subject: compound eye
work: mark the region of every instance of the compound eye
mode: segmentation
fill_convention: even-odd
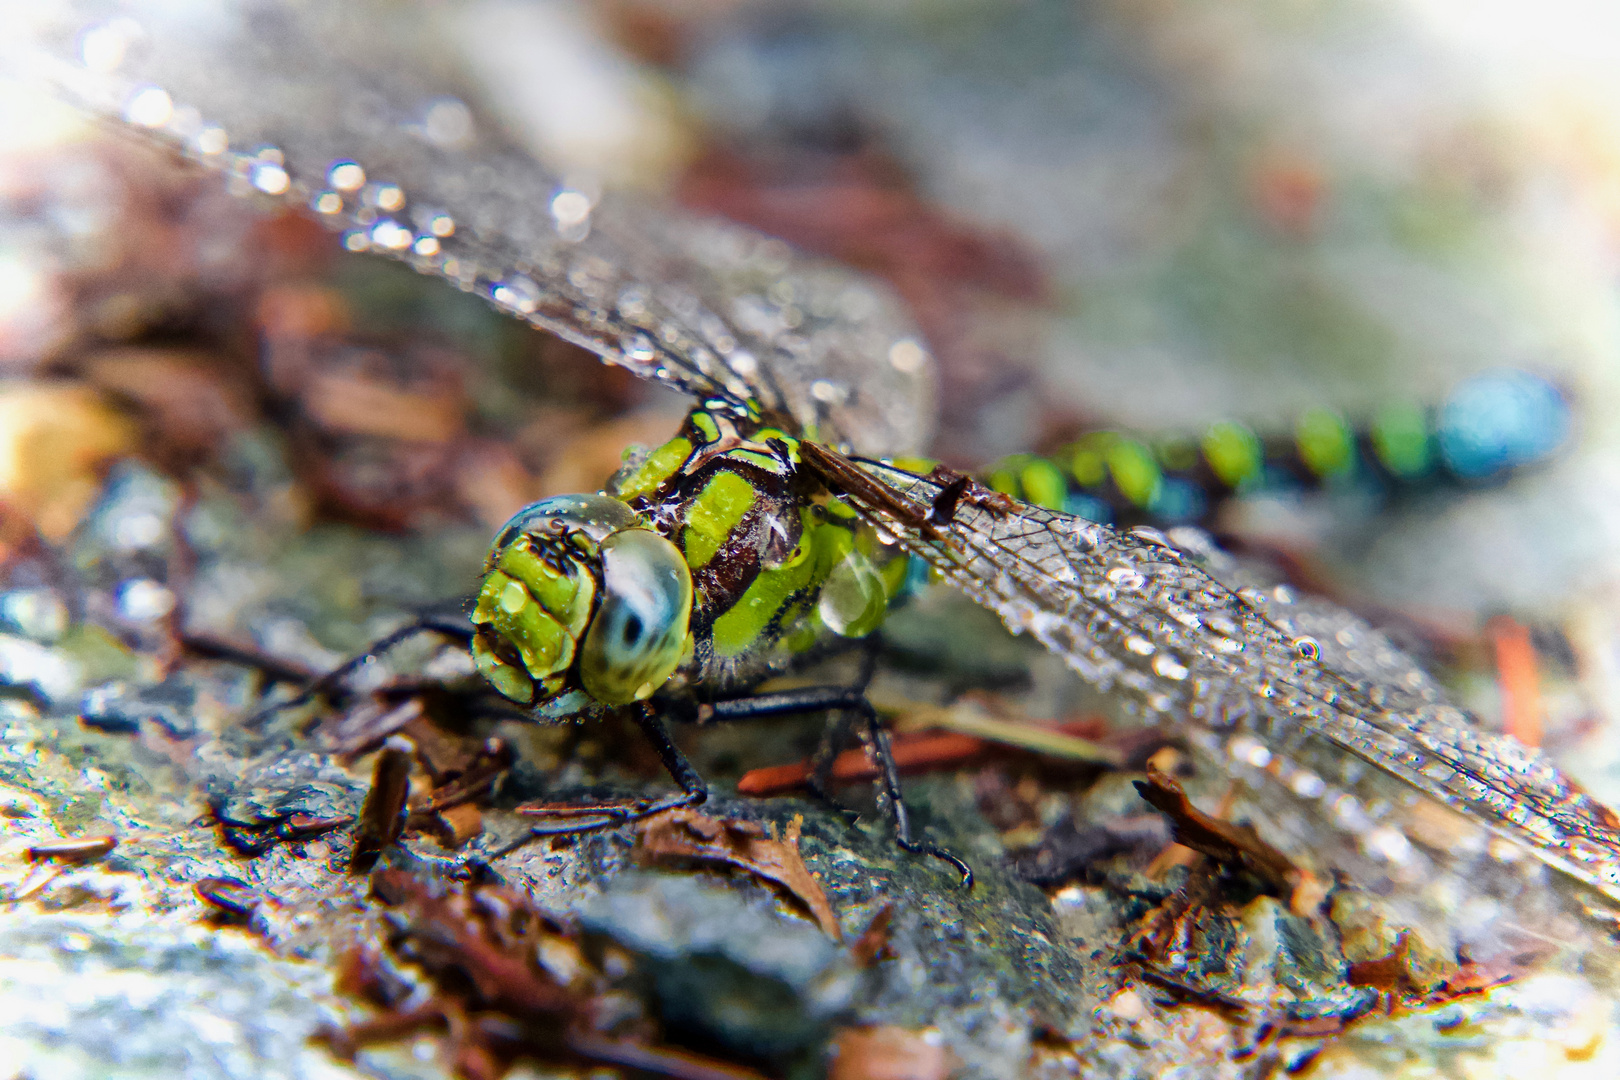
[[[670,542],[651,530],[638,528],[619,531],[602,541],[603,594],[581,650],[579,673],[585,691],[606,705],[625,704],[650,697],[680,665],[687,638],[693,595],[690,572],[683,556]]]

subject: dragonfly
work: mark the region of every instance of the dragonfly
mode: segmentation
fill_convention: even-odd
[[[934,394],[929,354],[892,303],[868,283],[742,229],[603,198],[552,177],[492,127],[466,121],[474,113],[420,62],[432,49],[398,41],[426,30],[360,7],[326,10],[255,4],[225,10],[200,34],[160,5],[86,17],[69,4],[32,14],[13,65],[90,111],[173,149],[249,197],[298,207],[329,225],[345,247],[398,259],[701,403],[679,436],[638,462],[611,492],[526,507],[496,538],[473,616],[478,667],[500,691],[544,716],[652,701],[669,687],[692,689],[713,712],[767,716],[814,700],[726,697],[787,663],[804,629],[858,637],[880,624],[895,588],[880,548],[900,550],[1062,657],[1080,676],[1147,720],[1174,726],[1195,747],[1241,759],[1272,780],[1279,801],[1311,802],[1352,841],[1332,855],[1349,866],[1358,847],[1394,858],[1410,843],[1379,824],[1375,802],[1349,794],[1361,780],[1441,804],[1613,901],[1620,901],[1620,817],[1583,791],[1543,754],[1483,729],[1380,636],[1351,614],[1265,581],[1194,535],[1113,527],[1024,501],[911,457],[926,444]],[[654,708],[639,715],[684,792],[637,813],[701,799],[704,786],[671,743]],[[861,695],[839,687],[821,707],[858,710]],[[910,836],[902,816],[895,829],[915,849],[959,860]],[[1334,761],[1335,774],[1285,763]],[[890,768],[883,780],[896,807],[899,791]]]

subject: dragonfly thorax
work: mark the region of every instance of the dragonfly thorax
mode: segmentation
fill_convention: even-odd
[[[709,692],[750,686],[828,636],[863,637],[877,627],[906,578],[906,559],[882,547],[843,502],[829,496],[800,469],[797,440],[773,428],[739,428],[735,419],[697,410],[675,439],[641,457],[615,479],[612,495],[555,497],[525,507],[500,531],[490,552],[475,611],[474,659],[481,673],[506,697],[554,716],[643,700],[670,682]]]

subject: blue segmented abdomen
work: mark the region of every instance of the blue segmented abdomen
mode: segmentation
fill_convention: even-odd
[[[1023,500],[1107,524],[1208,524],[1230,497],[1312,490],[1355,492],[1381,498],[1426,490],[1489,484],[1550,460],[1569,442],[1573,424],[1570,402],[1556,385],[1540,376],[1520,369],[1484,373],[1462,382],[1436,409],[1396,402],[1377,410],[1366,423],[1355,427],[1329,409],[1308,409],[1287,433],[1262,433],[1235,421],[1214,422],[1195,435],[1143,436],[1108,430],[1088,432],[1049,455],[1014,454],[986,471],[985,478],[994,489]]]

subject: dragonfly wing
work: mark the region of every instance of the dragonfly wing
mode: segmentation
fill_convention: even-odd
[[[879,482],[883,491],[850,491],[851,484],[834,479],[870,520],[1020,632],[1029,632],[1099,688],[1123,695],[1148,717],[1189,726],[1195,732],[1255,732],[1268,753],[1304,740],[1324,741],[1529,848],[1543,861],[1620,899],[1620,818],[1584,793],[1543,755],[1510,738],[1482,731],[1470,715],[1449,703],[1415,665],[1361,620],[1325,602],[1296,600],[1286,589],[1260,589],[1229,561],[1216,557],[1206,566],[1152,529],[1121,533],[1077,517],[996,497],[952,499],[945,482],[871,462],[858,462],[861,473]],[[948,524],[929,525],[929,511],[955,501]]]
[[[887,289],[848,270],[797,255],[781,242],[723,222],[693,218],[667,206],[610,196],[592,205],[509,139],[476,101],[445,43],[453,10],[374,3],[319,4],[231,3],[201,9],[154,3],[16,5],[21,26],[8,27],[4,66],[48,84],[75,103],[147,135],[229,178],[232,191],[305,209],[343,235],[346,247],[389,256],[490,299],[497,307],[646,377],[699,397],[754,398],[809,434],[871,454],[915,453],[928,443],[936,405],[932,361]],[[82,62],[94,42],[123,56],[112,72]],[[352,188],[331,170],[339,162],[357,162],[365,174]]]

